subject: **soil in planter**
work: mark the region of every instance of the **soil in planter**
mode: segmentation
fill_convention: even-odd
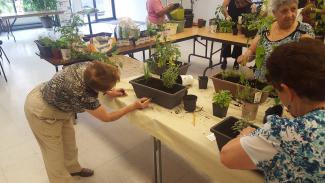
[[[183,87],[179,85],[175,85],[171,88],[168,88],[164,86],[162,81],[158,79],[154,78],[149,78],[148,80],[142,79],[138,80],[137,82],[140,84],[146,85],[146,86],[160,90],[168,93],[173,94],[181,90],[182,88]]]
[[[251,88],[255,88],[259,90],[261,90],[269,84],[258,81],[260,80],[253,79],[249,79],[251,80],[247,80],[249,84],[249,85]],[[218,74],[216,77],[216,78],[228,81],[235,83],[241,84],[240,81],[240,77],[231,77],[223,78],[221,74]]]

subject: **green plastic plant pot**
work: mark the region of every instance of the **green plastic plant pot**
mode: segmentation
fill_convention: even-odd
[[[173,20],[184,20],[184,10],[183,8],[180,8],[176,9],[170,12],[170,15]]]

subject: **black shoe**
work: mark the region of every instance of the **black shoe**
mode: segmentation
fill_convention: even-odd
[[[239,68],[239,64],[237,63],[237,59],[234,63],[233,68],[233,70],[238,70]]]
[[[223,59],[222,63],[221,64],[221,69],[224,70],[227,68],[227,59]]]

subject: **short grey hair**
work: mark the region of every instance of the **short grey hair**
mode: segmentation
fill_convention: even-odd
[[[298,0],[271,0],[271,10],[274,11],[278,10],[280,7],[280,6],[285,5],[291,4],[292,3],[296,3],[298,6]]]

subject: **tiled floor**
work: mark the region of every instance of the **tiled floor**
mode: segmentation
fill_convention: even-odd
[[[3,76],[0,76],[0,183],[44,183],[48,182],[39,148],[26,121],[23,110],[23,106],[26,95],[34,86],[41,82],[49,80],[55,72],[55,68],[35,55],[36,45],[32,42],[40,35],[45,35],[50,32],[43,29],[33,29],[35,30],[17,31],[15,32],[17,43],[7,39],[5,34],[0,35],[0,39],[4,41],[3,46],[11,61],[10,66],[4,59],[3,63],[8,79],[8,83],[5,82]],[[152,159],[152,147],[153,143],[151,137],[147,134],[129,124],[126,119],[121,119],[113,123],[106,124],[102,123],[85,113],[79,115],[78,121],[76,127],[76,133],[79,150],[79,159],[83,166],[95,169],[95,175],[90,178],[76,178],[76,182],[91,183],[141,183],[152,182],[153,168]],[[163,156],[164,176],[164,183],[206,183],[210,182],[206,177],[199,174],[177,155],[164,145],[162,151]],[[188,72],[196,76],[203,72],[204,67],[207,65],[207,61],[195,58]],[[180,44],[183,56],[182,61],[187,60],[187,56],[192,50],[192,42],[188,41]],[[135,54],[141,58],[141,54]],[[215,60],[219,60],[216,56]]]

